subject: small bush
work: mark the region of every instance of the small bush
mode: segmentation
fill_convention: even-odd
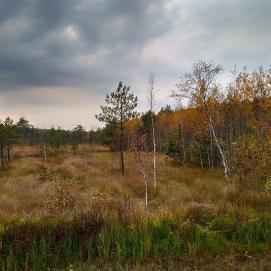
[[[185,218],[194,223],[204,226],[204,227],[208,225],[208,223],[212,220],[214,215],[212,210],[209,208],[201,204],[193,206],[191,206],[187,211]]]
[[[66,179],[68,180],[59,179],[58,177],[54,177],[53,186],[54,184],[54,191],[53,195],[49,196],[48,201],[48,209],[52,212],[54,212],[58,210],[62,210],[73,209],[76,203],[76,201],[78,194],[78,187],[75,179]]]
[[[51,179],[53,175],[52,171],[51,173],[50,170],[48,168],[43,166],[44,167],[41,167],[39,171],[40,179],[41,180],[43,181]]]
[[[230,231],[234,230],[235,227],[237,223],[237,218],[232,215],[228,215],[226,216],[220,216],[215,218],[210,222],[208,224],[210,230],[221,231]]]

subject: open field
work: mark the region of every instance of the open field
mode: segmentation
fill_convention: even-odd
[[[12,216],[23,219],[48,216],[59,213],[63,215],[63,208],[67,199],[67,213],[81,209],[88,210],[96,199],[128,201],[138,210],[144,211],[144,182],[139,168],[132,153],[126,153],[126,173],[124,177],[120,175],[117,154],[112,163],[112,155],[103,149],[97,153],[97,161],[94,167],[89,161],[85,168],[84,154],[79,152],[75,155],[68,153],[57,157],[53,157],[45,164],[37,148],[26,147],[23,151],[18,151],[14,161],[6,169],[1,171],[0,189],[1,193],[1,217],[11,218]],[[204,171],[194,168],[183,168],[172,162],[165,155],[160,155],[158,159],[159,168],[158,177],[159,186],[155,192],[151,180],[151,155],[145,154],[143,159],[146,166],[148,175],[150,200],[149,207],[150,212],[173,208],[187,208],[195,206],[218,207],[227,205],[227,188],[221,172],[216,170]],[[63,191],[62,207],[60,198],[58,203],[53,201],[59,190]],[[209,192],[212,187],[212,193]]]
[[[54,270],[62,267],[66,270],[104,270],[165,270],[217,270],[223,265],[226,270],[270,270],[271,219],[269,215],[271,203],[271,197],[263,191],[239,191],[237,183],[228,188],[220,170],[204,170],[187,167],[183,168],[162,155],[158,156],[158,187],[155,192],[151,179],[151,155],[146,153],[142,157],[148,174],[149,202],[148,209],[144,205],[144,182],[138,166],[132,153],[126,153],[126,173],[123,178],[118,169],[118,159],[102,147],[98,149],[95,166],[84,154],[85,147],[81,146],[76,155],[68,151],[58,157],[51,156],[45,164],[38,148],[30,147],[16,148],[14,161],[5,169],[1,171],[0,186],[1,248],[0,253],[2,270]]]

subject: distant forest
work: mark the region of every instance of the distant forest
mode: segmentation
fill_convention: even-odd
[[[194,65],[192,72],[184,75],[176,86],[176,90],[170,95],[178,101],[186,101],[175,108],[167,106],[156,112],[152,109],[146,112],[139,114],[123,123],[123,146],[125,151],[129,151],[135,138],[144,137],[143,149],[147,152],[153,152],[153,140],[155,140],[157,152],[165,153],[182,166],[190,165],[205,168],[222,167],[221,151],[223,152],[228,173],[238,175],[241,183],[246,177],[246,184],[257,187],[262,184],[268,182],[271,169],[271,162],[270,158],[271,150],[271,69],[261,70],[249,74],[245,69],[235,75],[224,91],[214,79],[220,71],[221,67],[200,62]],[[114,153],[120,151],[120,140],[119,129],[113,122],[109,122],[101,129],[88,131],[80,125],[71,130],[65,130],[60,128],[42,129],[37,128],[30,124],[28,120],[22,116],[17,123],[8,117],[0,124],[0,155],[2,167],[14,158],[13,149],[14,144],[23,145],[40,145],[41,154],[56,156],[66,152],[76,152],[79,144],[88,144],[93,147],[98,144],[105,145]],[[198,73],[208,77],[201,81]],[[155,127],[155,133],[153,138],[152,119]]]

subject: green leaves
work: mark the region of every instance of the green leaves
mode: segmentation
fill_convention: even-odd
[[[112,124],[119,127],[122,127],[123,123],[137,116],[139,114],[133,110],[137,107],[138,98],[132,93],[130,93],[130,86],[123,85],[120,81],[116,91],[112,92],[110,95],[106,95],[105,101],[107,105],[105,106],[101,106],[102,113],[95,116],[99,121],[104,122],[108,124]]]
[[[16,127],[13,122],[13,120],[9,117],[7,117],[4,122],[0,124],[0,135],[2,138],[4,142],[3,142],[5,145],[15,143],[17,138]]]

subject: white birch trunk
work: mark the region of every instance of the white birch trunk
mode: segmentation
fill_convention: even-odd
[[[145,189],[145,207],[149,206],[148,205],[148,184],[146,175],[145,170],[144,164],[141,158],[140,152],[138,152],[137,157],[138,155],[138,160],[140,168],[140,170],[143,176]]]
[[[154,118],[154,114],[153,110],[154,104],[155,95],[154,90],[154,73],[150,73],[149,78],[149,87],[148,92],[149,90],[148,96],[148,100],[150,107],[151,118],[152,130],[153,148],[153,181],[154,187],[156,190],[157,186],[157,177],[156,158],[156,144],[155,131]]]
[[[46,147],[45,143],[43,147],[44,159],[44,163],[48,162],[47,161],[47,156]]]
[[[152,128],[153,144],[153,176],[154,186],[156,190],[157,184],[157,179],[156,162],[156,147],[155,130],[154,124],[153,113],[152,116]]]
[[[215,143],[219,151],[221,157],[222,163],[224,170],[224,176],[227,182],[229,181],[229,170],[227,161],[226,157],[218,140],[216,135],[215,131],[211,114],[209,109],[206,103],[204,101],[204,105],[206,112],[210,127]]]

